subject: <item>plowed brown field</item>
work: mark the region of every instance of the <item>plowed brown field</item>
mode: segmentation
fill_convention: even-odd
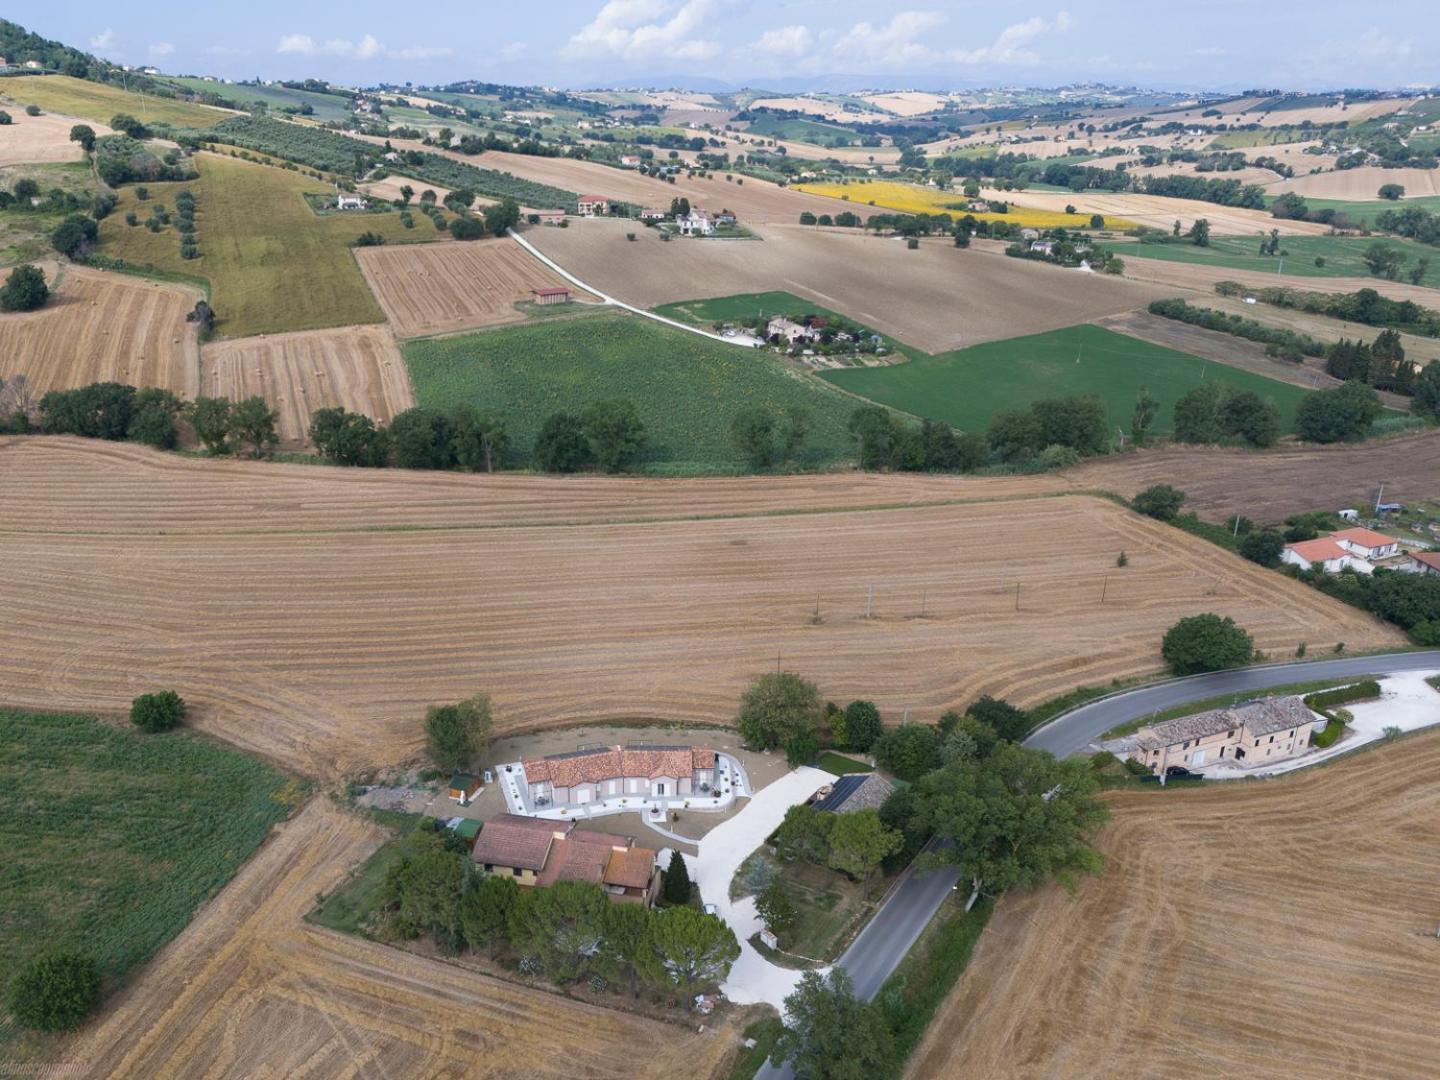
[[[796,224],[763,228],[764,242],[681,240],[664,243],[647,230],[632,244],[624,235],[634,229],[619,221],[582,221],[567,229],[534,229],[526,237],[567,271],[619,299],[640,306],[772,290],[787,291],[812,300],[911,345],[931,353],[1068,326],[1111,313],[1134,309],[1173,292],[1105,275],[1081,273],[1033,261],[1010,258],[979,245],[959,251],[945,238],[926,239],[913,251],[900,239],[859,235],[855,230],[829,231]]]
[[[278,427],[284,447],[297,447],[305,442],[312,412],[321,408],[340,406],[384,422],[415,404],[406,368],[388,326],[361,326],[226,340],[204,346],[202,394],[240,399],[259,394],[281,415]]]
[[[198,391],[198,344],[195,329],[184,320],[196,297],[183,290],[136,278],[67,265],[56,294],[37,312],[0,314],[0,378],[23,373],[36,397],[49,390],[76,388],[99,380],[167,388],[188,399]]]
[[[478,241],[355,249],[361,269],[399,337],[413,337],[518,321],[526,316],[514,306],[517,301],[529,301],[534,288],[569,284],[509,238]],[[577,299],[595,299],[588,294],[575,289]]]
[[[0,127],[0,167],[21,164],[82,161],[85,156],[79,144],[69,139],[69,131],[76,122],[73,118],[47,113],[34,117],[28,116],[23,110],[11,107],[12,123]],[[102,124],[88,123],[98,136],[112,134],[111,129]]]
[[[1108,797],[1114,817],[1098,840],[1108,859],[1104,875],[1081,882],[1073,898],[1058,887],[1002,898],[966,973],[932,1024],[907,1073],[912,1077],[1415,1077],[1434,1076],[1440,1057],[1440,944],[1434,935],[1440,912],[1435,886],[1440,874],[1440,734],[1427,734],[1281,780],[1227,783],[1183,792],[1128,792]]]
[[[154,685],[173,686],[195,706],[198,724],[245,748],[324,777],[402,759],[420,749],[423,708],[482,690],[493,694],[499,732],[632,717],[726,722],[748,677],[779,662],[814,679],[831,699],[873,698],[889,716],[929,720],[986,692],[1030,703],[1074,687],[1155,670],[1161,633],[1180,616],[1210,609],[1233,614],[1266,650],[1292,651],[1301,639],[1320,650],[1342,639],[1353,649],[1401,643],[1401,635],[1359,611],[1102,499],[1081,495],[902,508],[793,513],[813,481],[750,488],[772,511],[714,520],[674,519],[685,498],[706,486],[654,484],[615,488],[612,516],[625,514],[624,492],[675,491],[670,519],[635,524],[501,525],[476,484],[450,521],[431,492],[412,504],[411,528],[385,532],[350,500],[347,471],[291,469],[342,482],[316,488],[225,483],[201,461],[195,502],[157,503],[153,515],[125,525],[139,481],[122,454],[87,472],[63,467],[75,455],[23,447],[0,474],[0,504],[22,509],[83,494],[83,513],[22,519],[0,537],[0,563],[27,569],[0,582],[0,699],[12,705],[113,711]],[[213,523],[205,535],[183,535],[166,527],[197,514]],[[584,484],[547,486],[553,502]],[[50,458],[52,486],[33,485]],[[867,589],[874,584],[874,618],[864,618]],[[1115,570],[1122,549],[1131,565]]]
[[[712,1075],[736,1043],[733,1029],[723,1024],[701,1032],[579,1002],[306,924],[301,916],[379,845],[377,828],[330,805],[322,796],[284,826],[228,886],[71,1047],[64,1067],[70,1074],[96,1078],[283,1077],[309,1076],[614,1078]]]

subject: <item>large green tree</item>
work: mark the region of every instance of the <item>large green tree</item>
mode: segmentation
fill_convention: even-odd
[[[451,426],[447,418],[437,411],[421,407],[415,407],[401,412],[393,418],[388,429],[396,464],[403,468],[444,470],[455,464]]]
[[[873,702],[866,700],[857,700],[849,703],[844,710],[844,722],[845,744],[848,749],[861,752],[870,750],[883,731],[881,714]]]
[[[0,290],[0,310],[9,312],[30,311],[40,308],[47,300],[49,291],[43,271],[31,264],[23,264],[13,269]]]
[[[493,472],[502,462],[509,440],[508,425],[504,415],[495,412],[478,410],[471,406],[461,405],[454,410],[451,417],[453,451],[456,462],[462,467],[475,471]]]
[[[451,705],[431,707],[426,713],[425,722],[428,749],[431,756],[442,768],[453,769],[469,768],[488,746],[492,723],[490,700],[487,695],[480,694]]]
[[[797,734],[815,732],[820,726],[823,714],[823,707],[816,685],[791,672],[777,671],[764,674],[753,680],[742,697],[737,723],[742,736],[751,748],[767,750],[783,745]]]
[[[1296,412],[1296,429],[1302,438],[1319,443],[1361,440],[1367,436],[1373,423],[1383,411],[1383,405],[1374,389],[1358,381],[1351,381],[1333,389],[1313,392],[1301,400]]]
[[[605,929],[611,901],[600,887],[588,882],[561,880],[548,887],[525,889],[511,915],[511,943],[522,955],[535,958],[544,972],[557,983],[574,982],[592,969],[603,966],[598,958],[605,940]],[[694,911],[687,907],[668,910]]]
[[[268,407],[263,397],[253,396],[234,404],[231,414],[231,435],[243,447],[247,447],[254,458],[261,458],[270,453],[279,441],[276,429],[279,414]]]
[[[489,948],[492,954],[496,945],[507,935],[512,914],[519,901],[519,887],[511,877],[484,875],[460,897],[459,914],[460,928],[466,943],[472,948]]]
[[[534,458],[541,469],[547,472],[568,473],[575,472],[589,462],[591,450],[582,419],[571,413],[554,413],[545,419],[537,435],[534,446]]]
[[[1092,833],[1108,816],[1105,806],[1095,797],[1099,782],[1087,762],[1058,760],[1048,753],[1002,741],[987,758],[960,761],[925,776],[916,786],[918,810],[930,832],[952,843],[940,849],[939,859],[959,865],[964,877],[990,895],[1012,888],[1033,888],[1054,877],[1069,885],[1078,873],[1099,871],[1103,857],[1088,843]]]
[[[93,959],[80,953],[67,951],[39,956],[23,967],[10,984],[7,1004],[15,1020],[24,1027],[49,1032],[69,1030],[79,1026],[99,1002],[101,982],[97,966]]]
[[[386,931],[404,940],[411,940],[427,935],[444,948],[456,950],[464,940],[461,907],[462,892],[472,872],[467,855],[446,847],[441,836],[433,832],[419,832],[408,838],[408,852],[388,870],[382,893],[382,908],[386,915]]]
[[[740,954],[740,947],[732,930],[716,916],[704,914],[689,906],[676,906],[662,909],[652,917],[649,945],[651,969],[658,973],[657,981],[680,990],[689,1009],[697,992],[717,986],[724,982],[734,961]]]
[[[936,729],[927,724],[912,723],[889,729],[872,745],[871,752],[876,762],[902,780],[913,782],[939,764],[939,737]]]
[[[230,452],[229,439],[231,431],[233,404],[228,397],[207,397],[201,396],[191,402],[186,411],[187,419],[209,454],[224,454]],[[321,410],[321,412],[344,412],[338,410]]]
[[[838,814],[830,830],[830,842],[829,865],[868,886],[872,876],[886,858],[899,850],[903,844],[901,832],[884,825],[876,809],[866,808]]]
[[[836,819],[834,815],[818,810],[814,805],[803,803],[789,807],[781,824],[773,834],[777,851],[783,858],[790,859],[799,858],[822,865],[828,860],[830,852],[830,833]]]
[[[381,467],[388,463],[392,446],[389,433],[376,425],[370,417],[338,407],[318,409],[312,416],[309,432],[311,442],[323,457],[337,464],[351,466]]]
[[[1440,421],[1440,363],[1432,362],[1422,369],[1417,378],[1411,404],[1411,412]]]
[[[1182,676],[1238,667],[1250,663],[1254,656],[1253,638],[1229,617],[1222,617],[1212,612],[1180,619],[1165,633],[1161,648],[1162,656],[1175,675]]]
[[[835,965],[826,976],[812,971],[804,972],[795,991],[785,999],[785,1026],[776,1044],[773,1060],[789,1063],[799,1080],[867,1080],[893,1072],[893,1038],[879,1006],[856,999],[850,974],[843,968]]]
[[[581,420],[594,459],[605,472],[618,472],[633,463],[645,446],[646,440],[645,427],[634,404],[628,400],[613,399],[596,403],[588,407],[582,415]]]

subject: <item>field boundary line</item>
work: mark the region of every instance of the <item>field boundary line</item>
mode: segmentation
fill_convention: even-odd
[[[600,298],[603,303],[615,306],[656,322],[732,346],[749,349],[757,348],[758,344],[752,345],[670,319],[634,305],[619,300],[574,275],[522,237],[513,229],[508,229],[507,234],[538,260],[572,284]]]

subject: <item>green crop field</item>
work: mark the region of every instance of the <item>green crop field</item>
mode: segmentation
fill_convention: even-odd
[[[117,113],[129,113],[144,122],[188,127],[207,128],[233,114],[201,105],[126,91],[122,88],[58,75],[10,77],[0,81],[0,92],[22,105],[34,104],[46,111],[107,123]]]
[[[995,413],[1024,406],[1036,400],[1095,393],[1105,404],[1111,425],[1127,425],[1139,389],[1146,386],[1162,405],[1154,430],[1169,431],[1175,399],[1205,380],[1218,380],[1273,401],[1281,412],[1284,431],[1292,429],[1295,407],[1306,390],[1090,325],[1081,325],[1046,333],[983,344],[888,367],[840,369],[825,372],[822,377],[850,392],[918,416],[943,421],[963,430],[983,431]]]
[[[1291,236],[1282,239],[1282,249],[1289,253],[1281,257],[1258,255],[1259,233],[1254,237],[1212,236],[1209,247],[1201,247],[1188,243],[1147,244],[1141,243],[1116,244],[1113,250],[1124,258],[1150,258],[1228,268],[1282,273],[1311,277],[1367,277],[1371,275],[1363,259],[1364,251],[1379,239],[1398,248],[1407,256],[1401,267],[1402,276],[1422,258],[1430,262],[1421,284],[1440,288],[1440,249],[1395,237],[1374,237]],[[1324,258],[1324,266],[1316,266],[1316,258]]]
[[[857,403],[768,354],[710,340],[630,315],[598,315],[408,343],[403,350],[418,403],[441,410],[463,403],[499,410],[510,417],[512,445],[524,461],[545,417],[557,411],[577,411],[604,399],[623,398],[634,403],[646,426],[649,444],[640,466],[648,472],[701,473],[744,471],[744,461],[732,445],[730,430],[733,414],[746,406],[800,406],[808,411],[810,428],[802,463],[819,467],[854,456],[845,424]]]
[[[1354,221],[1371,227],[1378,215],[1387,210],[1400,210],[1408,208],[1418,208],[1433,213],[1440,213],[1440,196],[1416,196],[1393,201],[1376,198],[1364,200],[1346,200],[1306,197],[1305,204],[1311,210],[1330,209],[1347,216]],[[1275,201],[1276,196],[1266,196],[1267,207]]]
[[[405,229],[397,212],[317,216],[306,203],[304,193],[329,193],[329,186],[301,173],[210,154],[198,154],[194,160],[201,174],[196,181],[149,184],[149,201],[138,200],[134,185],[123,187],[118,208],[101,223],[99,253],[138,266],[205,277],[212,283],[212,303],[218,316],[217,333],[227,337],[380,322],[385,318],[361,273],[349,246],[361,232],[374,231],[395,243],[427,241],[443,237],[427,217],[415,212],[413,229]],[[175,195],[184,187],[192,191],[196,200],[196,240],[202,256],[193,260],[181,259],[174,225],[152,234],[143,224],[157,202],[173,211]],[[134,209],[142,224],[128,227],[124,215]]]
[[[352,115],[350,99],[342,95],[296,89],[277,85],[261,86],[211,82],[197,77],[165,77],[163,81],[197,94],[213,94],[244,107],[259,101],[275,112],[308,105],[312,108],[311,118],[317,122],[344,121]],[[213,117],[212,123],[223,117]]]
[[[824,147],[833,145],[837,136],[851,144],[858,142],[859,136],[849,128],[802,119],[773,117],[762,115],[750,123],[746,130],[747,134],[791,141],[803,142]]]
[[[286,818],[305,796],[304,786],[257,760],[191,732],[145,735],[86,716],[0,712],[0,966],[1,980],[44,950],[77,949],[96,959],[108,993],[186,926],[198,905],[217,894],[262,842],[274,824]],[[39,1049],[0,1019],[0,1060]]]

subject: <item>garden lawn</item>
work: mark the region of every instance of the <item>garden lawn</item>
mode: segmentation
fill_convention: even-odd
[[[0,712],[0,945],[0,980],[45,950],[77,949],[96,959],[107,993],[185,927],[198,905],[217,894],[264,839],[273,825],[287,817],[305,795],[305,787],[262,762],[188,731],[148,736],[85,716]],[[0,1061],[22,1041],[0,1018]]]
[[[864,762],[832,751],[826,751],[819,756],[817,767],[836,776],[842,776],[855,773],[867,773],[873,771],[872,767]]]
[[[1282,257],[1258,255],[1259,233],[1255,237],[1213,236],[1207,248],[1183,242],[1162,244],[1131,243],[1114,244],[1111,250],[1124,258],[1148,258],[1273,273],[1283,270],[1285,274],[1313,277],[1371,277],[1363,258],[1364,251],[1373,243],[1381,241],[1399,248],[1407,258],[1400,268],[1402,276],[1422,258],[1430,262],[1421,284],[1440,288],[1440,249],[1405,239],[1387,236],[1356,237],[1294,236],[1282,238],[1282,249],[1289,253]],[[1403,202],[1383,205],[1385,209],[1403,206]],[[1324,266],[1316,266],[1316,258],[1324,258]]]
[[[1161,404],[1153,431],[1171,431],[1174,401],[1206,380],[1218,380],[1268,399],[1280,409],[1283,431],[1293,430],[1295,408],[1307,390],[1087,324],[1050,332],[989,343],[886,367],[837,369],[824,372],[821,377],[855,394],[921,417],[943,421],[963,430],[982,432],[997,412],[1025,407],[1034,401],[1095,393],[1105,403],[1111,427],[1127,426],[1139,389],[1146,386]]]
[[[414,228],[405,229],[397,212],[318,216],[306,203],[304,193],[332,193],[328,185],[296,171],[247,162],[219,154],[201,153],[193,158],[201,176],[195,181],[148,184],[149,201],[138,200],[135,184],[123,187],[118,207],[101,223],[99,254],[134,265],[207,278],[212,284],[211,302],[217,314],[217,335],[231,337],[381,322],[385,319],[349,248],[361,232],[379,232],[390,244],[448,238],[417,210],[413,214]],[[154,234],[143,225],[158,202],[173,213],[177,193],[186,187],[196,196],[196,239],[201,257],[191,260],[181,259],[175,222]],[[133,209],[141,223],[128,227],[124,216]]]
[[[746,463],[732,443],[732,416],[747,406],[800,407],[808,411],[809,428],[801,463],[817,467],[853,457],[853,445],[844,425],[857,403],[764,352],[718,342],[629,315],[596,315],[500,329],[463,336],[410,342],[402,348],[419,405],[445,410],[462,403],[497,410],[509,416],[511,445],[521,463],[528,462],[536,434],[547,415],[563,411],[578,412],[599,401],[620,398],[633,402],[645,425],[649,443],[639,464],[641,471],[684,474],[746,471]]]
[[[107,124],[115,114],[127,113],[146,123],[156,123],[195,128],[207,128],[235,113],[180,101],[126,91],[120,87],[58,75],[10,77],[0,81],[0,92],[22,105],[35,104],[45,111],[92,120]]]

